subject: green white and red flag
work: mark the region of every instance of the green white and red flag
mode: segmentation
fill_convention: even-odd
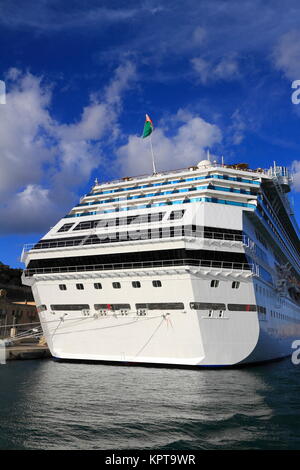
[[[154,128],[153,123],[149,116],[146,113],[146,118],[145,122],[144,127],[142,138],[145,138],[149,136],[153,132]]]

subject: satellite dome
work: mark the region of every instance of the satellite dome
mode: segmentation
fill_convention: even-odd
[[[203,160],[201,161],[196,165],[201,168],[202,167],[211,166],[211,162],[208,160]]]

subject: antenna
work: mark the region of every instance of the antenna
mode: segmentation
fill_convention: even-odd
[[[207,151],[207,159],[210,163],[210,152],[208,148]]]

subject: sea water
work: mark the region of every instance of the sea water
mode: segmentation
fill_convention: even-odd
[[[290,359],[258,366],[239,369],[197,369],[193,370],[160,368],[132,367],[77,363],[60,363],[51,360],[12,361],[0,366],[0,449],[160,449],[173,450],[218,449],[300,449],[300,366],[293,365]]]

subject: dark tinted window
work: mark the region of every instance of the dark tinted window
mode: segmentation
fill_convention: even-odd
[[[191,309],[202,310],[226,310],[226,305],[222,303],[212,303],[196,302],[192,302],[190,303],[190,307]]]
[[[256,305],[246,304],[228,304],[228,310],[233,311],[256,311],[257,309]]]
[[[80,271],[80,267],[84,266],[83,270],[120,269],[132,268],[132,262],[137,267],[146,267],[174,265],[181,265],[185,263],[191,265],[198,265],[207,266],[222,267],[232,269],[241,269],[243,263],[243,269],[251,269],[247,264],[246,254],[242,253],[228,251],[202,250],[191,250],[180,248],[176,249],[147,251],[140,251],[125,253],[116,253],[97,255],[77,256],[31,260],[27,268],[31,271],[25,270],[25,275],[30,275],[41,272],[63,272]],[[39,268],[44,268],[40,271],[39,272]]]
[[[54,304],[50,306],[51,308],[51,310],[62,311],[72,311],[89,310],[89,308],[90,308],[88,304]]]
[[[158,213],[144,214],[139,216],[135,216],[119,217],[111,219],[101,219],[86,221],[81,222],[75,226],[73,230],[82,230],[96,228],[99,224],[99,227],[120,226],[134,224],[149,223],[154,222],[161,221],[166,212],[160,212]]]
[[[102,284],[100,283],[94,283],[94,288],[97,289],[102,289]]]
[[[76,288],[79,290],[83,290],[84,289],[84,285],[80,283],[78,283],[77,285],[76,283]]]
[[[65,232],[69,230],[74,224],[75,223],[66,223],[68,224],[64,224],[57,232]]]
[[[95,304],[94,306],[95,310],[110,310],[114,311],[119,310],[130,310],[130,304]]]
[[[121,284],[118,282],[113,282],[112,284],[113,288],[117,289],[121,288]]]
[[[257,306],[257,308],[258,312],[262,314],[266,314],[267,312],[266,313],[266,308],[262,306]]]
[[[170,213],[169,220],[175,220],[179,219],[183,217],[185,211],[183,210],[175,210],[177,211],[173,211]]]
[[[93,220],[89,221],[85,221],[81,222],[74,227],[73,231],[80,230],[82,230],[94,228],[96,227],[98,223],[103,222],[100,220]]]
[[[153,280],[152,283],[154,287],[161,287],[162,285],[161,281],[159,280]]]
[[[67,288],[65,284],[60,284],[59,287],[60,290],[66,290]]]
[[[140,288],[141,286],[141,285],[140,281],[132,281],[132,286],[135,288]]]
[[[180,309],[178,310],[184,309],[184,304],[179,302],[175,303],[169,302],[171,303],[140,303],[136,304],[136,310],[140,309],[159,310],[175,310]]]

